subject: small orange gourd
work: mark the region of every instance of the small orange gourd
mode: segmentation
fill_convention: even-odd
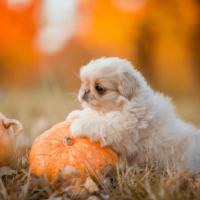
[[[12,119],[7,119],[0,111],[0,167],[5,166],[10,164],[15,154],[16,146],[15,140],[15,136],[17,136],[22,132],[22,128],[23,128],[20,122],[16,120]],[[15,124],[18,128],[17,133],[16,131],[15,135],[11,126]]]
[[[73,121],[68,121],[66,122],[62,122],[56,125],[49,130],[45,132],[36,139],[33,143],[29,158],[29,164],[32,169],[32,173],[37,176],[40,174],[44,174],[46,178],[48,178],[52,181],[56,181],[56,174],[66,166],[70,166],[74,167],[80,171],[83,181],[89,176],[89,173],[97,175],[101,173],[104,166],[111,164],[115,166],[118,162],[118,157],[114,151],[107,147],[100,147],[97,142],[92,142],[86,138],[74,138],[70,132],[69,129]]]

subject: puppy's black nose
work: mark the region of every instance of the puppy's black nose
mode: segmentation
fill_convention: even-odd
[[[87,89],[85,91],[86,95],[88,93],[90,93],[90,91],[91,90]]]
[[[84,95],[83,93],[82,99],[86,100],[87,102],[88,100],[88,93],[90,93],[90,90],[88,89],[86,89]]]

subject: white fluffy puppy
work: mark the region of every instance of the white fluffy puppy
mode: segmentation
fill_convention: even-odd
[[[88,65],[82,67],[80,71],[80,76],[82,83],[79,93],[78,98],[84,108],[83,111],[73,111],[66,119],[76,118],[71,127],[72,134],[76,137],[88,137],[91,141],[95,141],[99,142],[101,146],[111,146],[120,156],[125,156],[130,164],[156,161],[158,169],[164,169],[167,165],[171,166],[175,164],[177,168],[189,170],[194,173],[200,172],[200,131],[198,131],[191,125],[179,119],[175,113],[172,105],[169,99],[158,93],[155,93],[148,85],[140,73],[134,69],[129,61],[113,57],[115,58],[101,58],[96,60],[92,60]]]

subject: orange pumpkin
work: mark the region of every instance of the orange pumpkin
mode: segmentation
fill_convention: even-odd
[[[46,178],[56,181],[56,176],[59,171],[65,166],[70,166],[74,167],[80,171],[83,181],[89,176],[89,173],[98,175],[102,172],[102,168],[108,164],[116,165],[118,161],[118,157],[114,151],[107,147],[100,147],[97,142],[92,142],[86,138],[74,138],[69,131],[72,121],[62,122],[56,125],[52,128],[41,135],[35,140],[32,146],[29,159],[29,163],[32,169],[32,173],[37,176],[40,174],[44,174]]]

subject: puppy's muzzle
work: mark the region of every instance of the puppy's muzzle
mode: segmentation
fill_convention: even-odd
[[[90,92],[90,90],[88,89],[86,90],[85,91],[85,92],[83,96],[82,97],[83,100],[88,101],[88,95]]]

